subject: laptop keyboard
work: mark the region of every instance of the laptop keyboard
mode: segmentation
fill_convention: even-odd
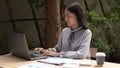
[[[48,58],[50,56],[45,56],[41,54],[34,51],[30,51],[30,57],[33,58],[37,57],[42,58]]]
[[[41,54],[34,51],[30,51],[30,56],[31,58],[38,57],[41,55]]]
[[[30,50],[31,53],[36,54],[41,54],[35,51],[32,51]]]
[[[33,55],[35,54],[30,54],[31,59],[32,58],[37,57],[39,56]]]

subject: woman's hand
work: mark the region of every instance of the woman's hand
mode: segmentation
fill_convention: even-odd
[[[44,55],[50,56],[59,57],[61,55],[59,53],[52,51],[46,50],[43,48],[36,48],[32,50],[39,52],[37,53],[42,53]]]
[[[46,55],[55,57],[59,57],[61,55],[58,53],[53,51],[45,50],[43,51],[43,55]]]
[[[39,53],[43,53],[45,49],[43,48],[37,48],[33,49],[33,50]]]

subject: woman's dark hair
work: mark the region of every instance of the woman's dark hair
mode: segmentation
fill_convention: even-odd
[[[81,5],[80,6],[79,2],[75,2],[65,7],[65,9],[66,9],[76,15],[78,22],[79,26],[81,26],[86,29],[88,29],[88,26],[87,21],[84,15]]]

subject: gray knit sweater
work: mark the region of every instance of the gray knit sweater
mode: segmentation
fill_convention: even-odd
[[[78,28],[74,30],[70,29],[72,28],[67,27],[63,29],[61,34],[58,40],[58,42],[54,48],[49,48],[49,50],[54,50],[52,51],[60,52],[60,57],[73,58],[85,58],[89,59],[90,57],[90,45],[92,34],[90,30],[88,29],[84,29],[81,27]]]

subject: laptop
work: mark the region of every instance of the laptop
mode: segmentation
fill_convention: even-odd
[[[10,53],[15,56],[21,57],[29,60],[42,59],[48,58],[50,56],[44,56],[41,54],[34,51],[30,51],[28,47],[27,41],[25,35],[25,34],[11,32],[10,33],[6,33],[6,36],[7,44],[10,50]]]

